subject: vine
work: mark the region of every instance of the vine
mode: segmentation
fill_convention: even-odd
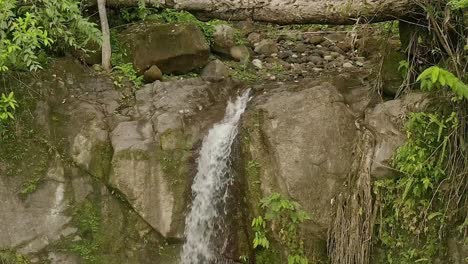
[[[408,141],[398,149],[394,159],[394,166],[402,175],[397,178],[377,180],[374,186],[374,190],[381,205],[378,236],[380,244],[385,250],[384,263],[432,263],[434,258],[444,253],[443,241],[444,231],[450,216],[441,205],[443,193],[441,192],[442,184],[446,178],[445,166],[448,158],[447,148],[452,134],[458,127],[458,121],[455,112],[448,116],[434,113],[421,113],[412,113],[406,126],[408,137]]]

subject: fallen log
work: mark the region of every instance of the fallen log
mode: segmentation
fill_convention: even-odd
[[[225,20],[244,20],[249,19],[256,21],[269,22],[279,24],[305,24],[309,23],[326,24],[353,24],[359,22],[377,22],[396,19],[405,16],[414,9],[414,0],[145,0],[147,6],[155,6],[171,8],[179,10],[184,10],[210,18],[217,18]],[[108,0],[108,6],[137,6],[141,0]]]

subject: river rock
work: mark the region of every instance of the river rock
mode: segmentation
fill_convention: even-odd
[[[128,55],[127,58],[129,62],[132,62],[139,72],[142,73],[153,65],[157,65],[162,72],[166,74],[175,73],[185,73],[204,66],[208,63],[209,53],[210,49],[208,43],[200,29],[196,25],[190,24],[162,24],[150,21],[142,22],[131,26],[120,34],[119,38]]]
[[[216,82],[224,80],[228,78],[229,78],[229,73],[230,75],[229,69],[224,63],[217,59],[215,60],[210,62],[203,70],[201,75],[202,79],[208,81],[212,82]]]
[[[259,54],[268,55],[270,55],[274,53],[278,53],[278,47],[275,41],[274,41],[270,39],[265,39],[263,40],[257,44],[254,51]]]
[[[323,36],[310,34],[306,34],[305,36],[304,34],[304,41],[307,43],[315,45],[322,43],[325,39],[324,40]]]
[[[231,26],[222,24],[223,25],[217,25],[214,27],[213,40],[212,51],[216,52],[229,55],[230,54],[230,50],[235,44],[235,31]]]
[[[261,41],[261,34],[256,32],[253,32],[248,35],[247,39],[251,45],[255,45],[253,44],[257,43]]]

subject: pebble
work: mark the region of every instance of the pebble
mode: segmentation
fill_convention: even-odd
[[[262,62],[258,59],[254,59],[253,61],[252,59],[252,63],[256,68],[261,69],[263,68],[263,66]]]
[[[364,65],[364,63],[360,61],[356,61],[356,63],[355,64],[360,67],[363,67]]]
[[[352,63],[351,62],[347,62],[343,64],[343,68],[350,68],[354,67]]]
[[[334,60],[332,59],[334,58],[330,55],[326,55],[325,57],[324,55],[324,59],[328,61]]]

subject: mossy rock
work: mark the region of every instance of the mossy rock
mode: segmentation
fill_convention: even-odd
[[[187,73],[195,69],[201,68],[208,63],[210,49],[208,43],[199,27],[193,24],[162,24],[152,21],[148,21],[143,23],[132,26],[120,34],[119,38],[123,48],[127,51],[127,61],[132,63],[141,74],[153,65],[156,65],[164,74],[179,73]]]

